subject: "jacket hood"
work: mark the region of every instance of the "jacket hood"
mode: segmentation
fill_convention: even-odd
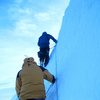
[[[33,57],[28,57],[30,58],[25,58],[24,61],[22,68],[27,67],[29,67],[31,65],[37,65],[37,63],[35,62]]]
[[[47,35],[47,32],[43,32],[42,35]]]

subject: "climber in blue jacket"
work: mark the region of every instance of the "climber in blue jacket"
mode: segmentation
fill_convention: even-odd
[[[52,35],[48,34],[46,33],[48,32],[43,32],[41,36],[40,36],[38,41],[38,45],[40,49],[39,53],[38,51],[38,56],[40,59],[40,65],[43,66],[43,62],[44,62],[44,66],[45,68],[48,63],[49,61],[49,55],[50,47],[49,49],[50,39],[54,41],[56,44],[57,42],[57,41]]]

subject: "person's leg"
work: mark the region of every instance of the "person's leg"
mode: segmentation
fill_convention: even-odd
[[[40,64],[41,66],[46,67],[49,61],[49,49],[50,51],[49,47],[45,47],[47,48],[40,48]]]
[[[41,47],[39,53],[38,51],[38,55],[40,62],[40,66],[44,66],[44,49],[42,48]]]
[[[44,64],[44,58],[40,58],[40,66],[42,66],[43,68]]]
[[[44,66],[45,64],[45,68],[49,62],[49,55],[46,55]]]
[[[49,62],[49,48],[50,47],[46,48],[45,59],[45,64],[44,62],[45,68]]]

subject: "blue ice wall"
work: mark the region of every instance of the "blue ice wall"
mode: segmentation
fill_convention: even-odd
[[[65,14],[63,18],[62,26],[59,34],[58,43],[52,54],[52,56],[50,62],[48,66],[48,69],[54,73],[57,78],[57,84],[56,82],[57,89],[56,87],[51,88],[55,91],[50,97],[57,97],[53,99],[52,100],[99,100],[100,100],[100,0],[70,0],[70,3],[68,8],[66,9]],[[47,100],[51,100],[50,98],[47,98]]]

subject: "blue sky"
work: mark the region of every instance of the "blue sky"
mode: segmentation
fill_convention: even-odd
[[[0,0],[0,67],[0,75],[4,77],[1,77],[0,85],[0,89],[2,88],[14,87],[14,85],[16,74],[21,68],[23,61],[23,59],[27,56],[33,56],[38,63],[38,59],[37,54],[38,48],[37,44],[38,38],[42,33],[43,31],[47,31],[48,33],[52,35],[56,38],[58,37],[58,35],[61,25],[62,20],[64,13],[65,10],[68,4],[67,2],[69,1],[65,0],[43,0],[39,1],[35,0]],[[53,46],[53,43],[50,45]]]

